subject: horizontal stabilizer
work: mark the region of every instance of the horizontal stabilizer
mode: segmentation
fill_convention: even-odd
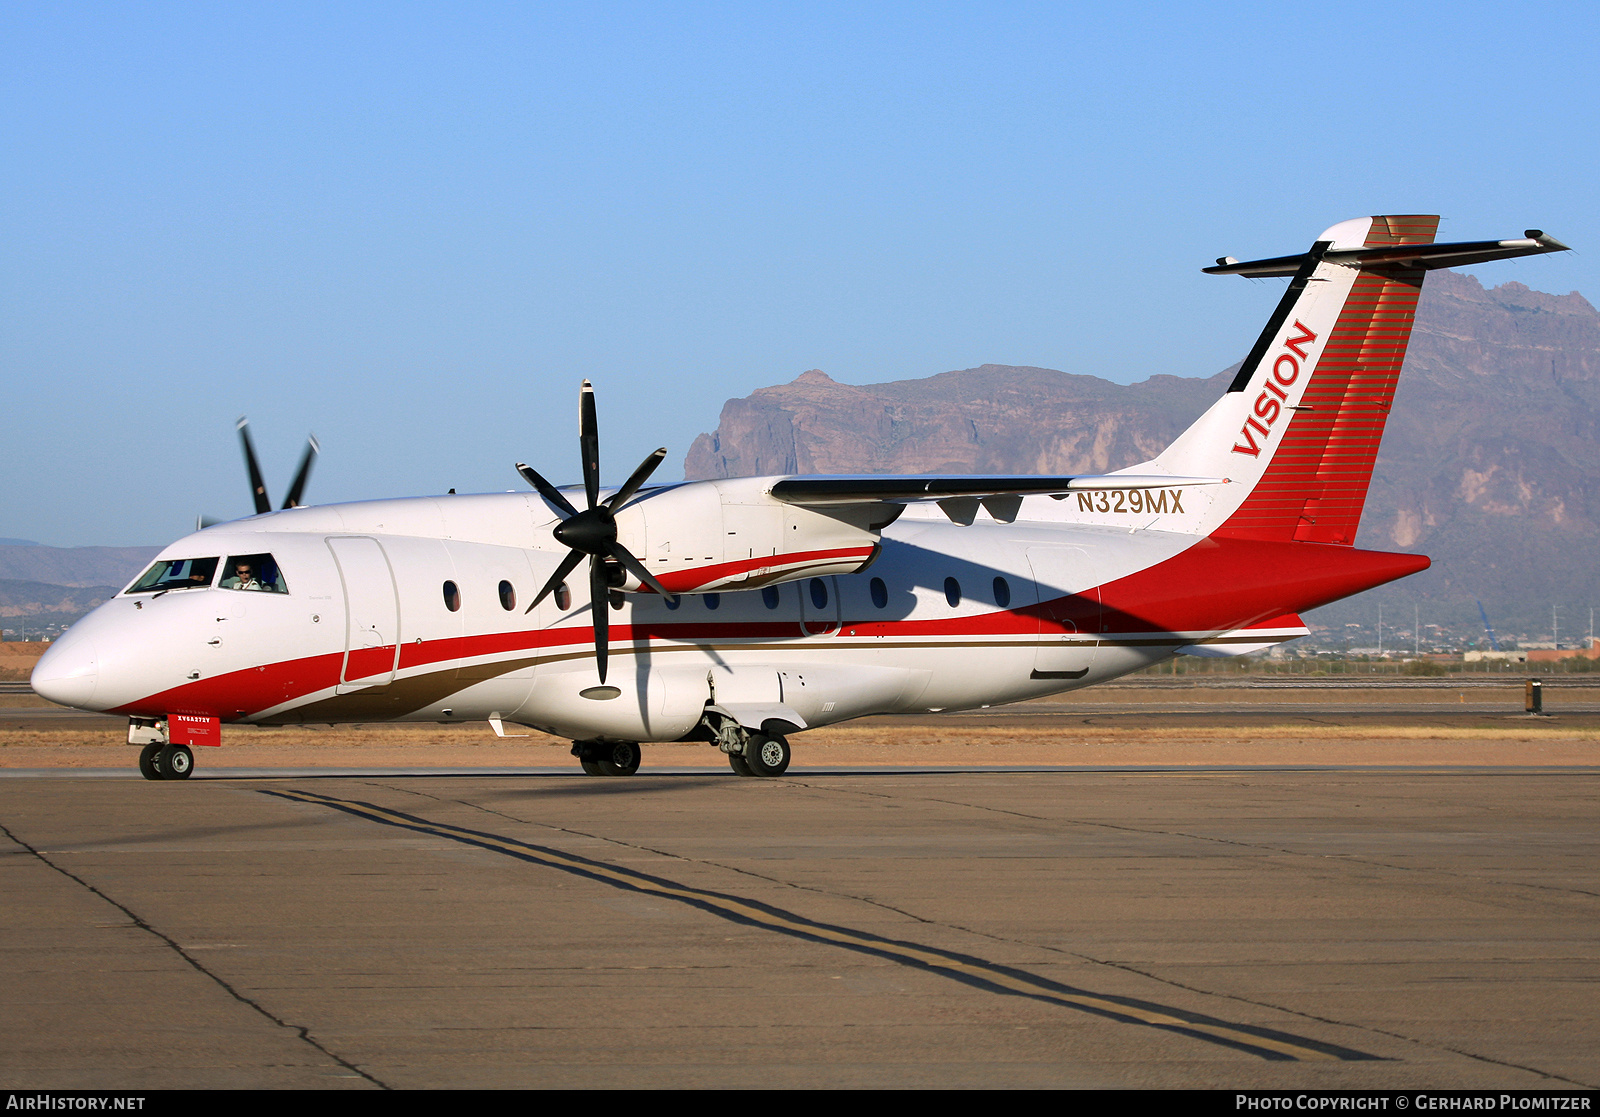
[[[1163,474],[1110,474],[1070,476],[967,476],[933,477],[882,476],[850,477],[793,477],[775,482],[770,491],[773,498],[789,504],[812,507],[834,505],[936,501],[962,497],[973,498],[1036,495],[1050,495],[1059,499],[1074,491],[1139,490],[1225,484],[1226,478],[1178,476]]]
[[[1536,229],[1526,230],[1524,239],[1469,242],[1403,244],[1329,250],[1320,257],[1323,261],[1361,269],[1416,269],[1429,270],[1470,265],[1494,260],[1571,250],[1568,246]],[[1206,274],[1243,276],[1249,278],[1294,277],[1309,258],[1309,253],[1244,262],[1221,257],[1215,266],[1202,269]]]

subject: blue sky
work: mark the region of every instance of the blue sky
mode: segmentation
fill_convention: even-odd
[[[1156,373],[1207,376],[1241,357],[1274,304],[1279,285],[1201,276],[1211,258],[1296,252],[1334,221],[1375,212],[1442,212],[1441,239],[1503,237],[1536,225],[1587,251],[1477,268],[1482,279],[1597,297],[1597,21],[1592,4],[1086,5],[1061,4],[12,4],[0,9],[0,349],[8,404],[0,431],[1,535],[60,545],[162,543],[190,528],[197,512],[231,517],[249,510],[232,420],[249,414],[274,495],[281,495],[307,430],[325,446],[309,495],[315,501],[521,487],[511,463],[525,459],[560,483],[576,480],[576,388],[585,375],[598,385],[605,475],[615,484],[655,445],[670,448],[660,477],[676,478],[693,435],[712,428],[724,401],[817,367],[848,383],[917,377],[988,362],[1038,365],[1128,382]]]

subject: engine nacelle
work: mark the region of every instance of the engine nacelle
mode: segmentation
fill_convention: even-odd
[[[859,505],[830,508],[825,512],[780,502],[768,494],[775,477],[687,482],[643,493],[617,514],[618,539],[669,591],[691,593],[753,588],[817,576],[854,573],[866,568],[878,554],[879,534],[898,510]],[[620,589],[636,592],[642,585],[631,573]]]

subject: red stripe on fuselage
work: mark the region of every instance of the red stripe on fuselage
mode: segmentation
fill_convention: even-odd
[[[1426,569],[1431,563],[1427,556],[1369,551],[1329,544],[1222,538],[1209,538],[1162,563],[1101,586],[1102,629],[1109,632],[1234,630],[1285,614],[1298,613]]]

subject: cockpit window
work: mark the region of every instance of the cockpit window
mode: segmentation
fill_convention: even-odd
[[[288,592],[286,583],[272,555],[268,554],[249,554],[229,557],[219,584],[221,588],[228,589],[283,593]]]
[[[205,588],[211,585],[218,563],[217,557],[160,560],[156,562],[125,592],[130,594],[160,592],[180,589]]]

